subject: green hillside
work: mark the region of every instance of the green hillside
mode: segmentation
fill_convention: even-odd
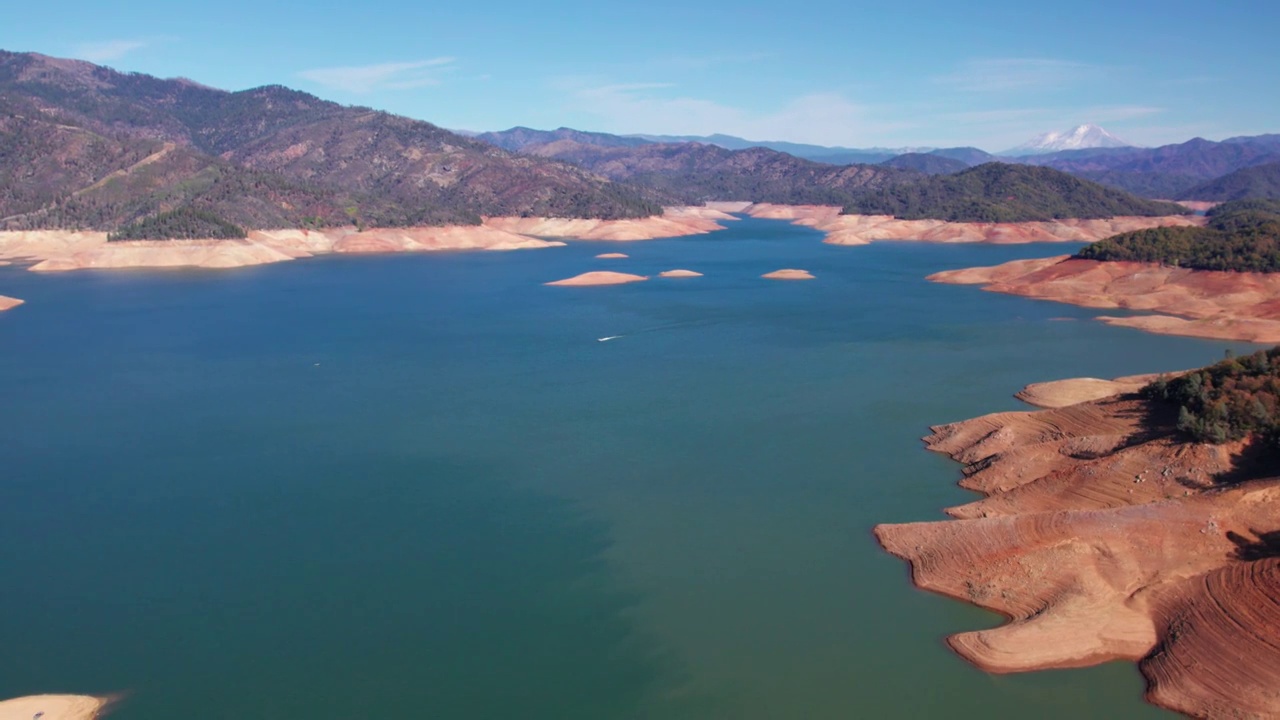
[[[1048,168],[1000,163],[988,163],[951,175],[942,175],[862,193],[844,207],[845,214],[890,215],[903,219],[935,219],[960,222],[1019,222],[1074,218],[1103,218],[1119,216],[1157,216],[1183,214],[1190,212],[1175,204],[1147,200]]]
[[[1076,257],[1090,260],[1147,262],[1203,270],[1261,272],[1280,272],[1280,200],[1245,200],[1223,204],[1211,210],[1207,227],[1165,227],[1126,233],[1102,240],[1081,250]]]

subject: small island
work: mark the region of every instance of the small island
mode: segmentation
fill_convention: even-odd
[[[703,273],[698,272],[685,269],[674,269],[659,273],[659,276],[665,278],[687,278],[702,277]]]
[[[816,277],[806,270],[800,269],[780,269],[762,275],[761,277],[766,279],[781,280],[811,280]]]
[[[592,271],[583,273],[573,277],[546,283],[549,286],[600,286],[624,284],[648,280],[647,276],[607,271]]]

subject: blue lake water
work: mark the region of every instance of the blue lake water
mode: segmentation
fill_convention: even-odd
[[[128,693],[114,716],[122,720],[373,718],[1137,718],[1165,716],[1141,702],[1142,680],[1130,664],[1010,677],[985,676],[953,656],[941,642],[947,633],[995,624],[994,615],[910,588],[905,565],[879,551],[869,531],[878,522],[941,518],[940,508],[963,501],[958,465],[920,448],[929,425],[1020,406],[1010,395],[1028,382],[1075,376],[1108,376],[1201,366],[1245,345],[1155,336],[1094,322],[1095,311],[924,282],[933,271],[1071,252],[1075,246],[823,245],[819,233],[775,221],[743,220],[713,235],[627,244],[583,243],[540,251],[321,258],[229,271],[31,273],[0,267],[0,292],[29,302],[0,316],[0,697],[46,692]],[[549,288],[541,283],[596,268],[652,273],[672,268],[697,269],[706,277],[597,288]],[[810,269],[815,282],[775,282],[757,276],[782,266]],[[630,260],[596,261],[594,254],[620,248]]]

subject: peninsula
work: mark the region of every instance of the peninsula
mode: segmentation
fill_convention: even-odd
[[[874,533],[885,550],[909,562],[916,585],[1002,614],[1009,620],[1003,627],[957,634],[947,641],[958,654],[986,671],[999,673],[1086,666],[1117,659],[1138,661],[1149,682],[1150,701],[1195,717],[1273,717],[1280,713],[1280,584],[1280,480],[1274,474],[1275,422],[1249,409],[1275,406],[1274,384],[1279,348],[1171,378],[1159,378],[1132,394],[1133,379],[1117,381],[1116,394],[1046,410],[1001,413],[932,428],[925,445],[964,464],[962,486],[985,495],[982,500],[946,510],[956,520],[879,525]]]
[[[1280,213],[1280,205],[1275,201],[1238,201],[1214,207],[1203,226],[1174,226],[1119,234],[1085,248],[1076,255],[1010,262],[998,266],[941,272],[928,277],[935,282],[982,285],[987,290],[1090,307],[1152,311],[1154,315],[1099,318],[1106,323],[1166,334],[1269,343],[1280,342]]]

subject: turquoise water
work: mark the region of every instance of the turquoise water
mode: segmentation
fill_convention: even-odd
[[[996,623],[982,611],[910,588],[904,564],[879,552],[869,532],[876,522],[940,518],[940,508],[965,500],[957,466],[919,446],[928,425],[1019,406],[1010,394],[1031,381],[1185,368],[1219,359],[1229,344],[1149,335],[1092,322],[1093,311],[923,282],[932,271],[1071,251],[1068,246],[823,245],[817,232],[773,221],[745,220],[710,236],[627,244],[628,261],[593,260],[617,245],[587,242],[545,251],[324,258],[225,272],[85,272],[52,276],[0,268],[0,291],[29,303],[0,317],[0,638],[0,697],[45,692],[128,693],[115,716],[124,720],[259,718],[1138,718],[1163,716],[1141,702],[1142,680],[1130,665],[1010,677],[988,677],[954,658],[941,642],[946,634]],[[684,266],[707,277],[602,288],[547,288],[542,283],[603,266],[646,273]],[[819,280],[786,284],[756,277],[779,267],[807,267]]]

